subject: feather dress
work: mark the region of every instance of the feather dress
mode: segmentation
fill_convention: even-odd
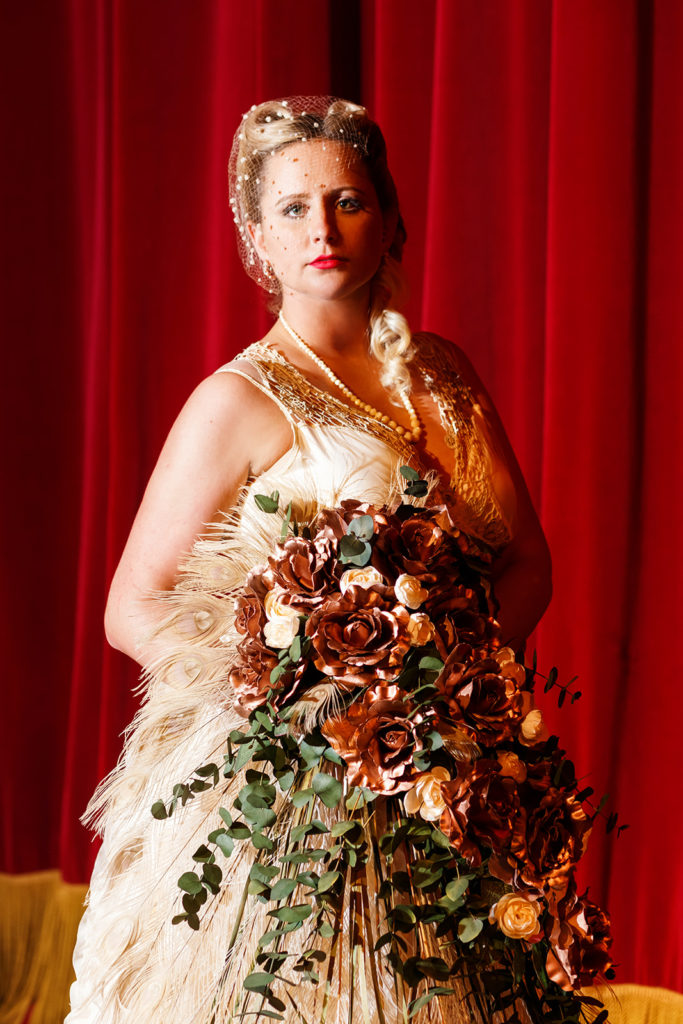
[[[422,470],[413,447],[384,425],[313,386],[276,351],[256,342],[222,371],[242,374],[277,404],[291,425],[292,445],[264,474],[249,480],[236,507],[198,539],[186,559],[174,592],[158,597],[168,607],[163,626],[164,654],[143,674],[144,701],[129,729],[118,766],[99,786],[85,818],[105,836],[95,867],[74,957],[77,978],[72,987],[68,1024],[224,1024],[242,1019],[261,1021],[258,1001],[245,992],[241,982],[253,967],[258,939],[269,926],[268,907],[245,893],[255,853],[249,843],[238,844],[223,868],[228,884],[207,904],[197,932],[170,922],[181,909],[177,878],[192,865],[192,853],[220,823],[218,807],[229,806],[243,784],[248,765],[232,779],[200,793],[166,820],[154,820],[149,808],[206,762],[220,762],[229,731],[246,727],[228,677],[237,657],[233,599],[251,568],[264,562],[279,534],[279,523],[258,509],[253,495],[278,490],[284,506],[290,499],[301,522],[319,509],[352,498],[381,505],[399,499],[403,488],[399,468],[406,463]],[[346,880],[343,902],[317,985],[297,980],[278,989],[288,1024],[395,1024],[406,1019],[407,994],[374,945],[385,921],[378,893],[384,872],[401,868],[397,860],[390,866],[377,853]],[[451,483],[464,529],[498,550],[510,539],[510,515],[495,487],[495,456],[484,414],[440,344],[426,335],[416,337],[414,366],[438,407],[446,441],[453,452]],[[417,1023],[470,1021],[461,1006],[468,979],[462,978],[455,995],[432,1000],[411,1019]],[[280,853],[277,840],[304,813],[277,795],[274,861]],[[386,825],[386,802],[380,797],[367,814],[368,837],[378,836]],[[312,813],[330,827],[339,813],[317,800]],[[307,948],[306,927],[287,935],[288,950]],[[435,939],[422,935],[422,955],[435,944]],[[320,846],[334,841],[322,834]]]

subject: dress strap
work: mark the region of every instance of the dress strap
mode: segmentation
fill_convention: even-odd
[[[285,413],[292,424],[345,428],[350,427],[360,432],[373,435],[398,452],[406,463],[415,457],[413,447],[394,431],[332,393],[313,384],[303,373],[276,350],[260,342],[255,342],[240,353],[235,362],[246,362],[254,376],[247,371],[249,379],[272,398]],[[233,363],[219,369],[235,371]]]
[[[259,368],[241,354],[235,362],[243,362],[253,371],[252,373],[233,364],[226,364],[218,368],[214,373],[231,373],[246,380],[263,394],[267,396],[278,407],[290,424],[290,427],[294,425],[295,421],[290,408],[261,376]],[[253,375],[258,372],[259,378]]]

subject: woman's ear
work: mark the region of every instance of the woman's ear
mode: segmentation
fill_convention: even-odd
[[[263,232],[260,223],[247,222],[247,231],[254,247],[258,255],[263,263],[268,263],[268,259],[264,244]]]

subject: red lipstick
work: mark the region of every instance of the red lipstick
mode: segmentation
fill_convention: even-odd
[[[322,255],[311,261],[310,265],[320,269],[330,269],[335,268],[348,261],[344,258],[333,255]]]

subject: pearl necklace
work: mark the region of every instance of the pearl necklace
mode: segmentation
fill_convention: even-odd
[[[334,385],[343,393],[350,403],[398,434],[406,441],[413,442],[418,440],[422,431],[421,425],[415,409],[407,394],[401,393],[401,399],[410,420],[410,429],[405,429],[394,420],[357,396],[352,390],[339,379],[333,371],[290,325],[280,310],[279,319],[286,331],[295,343],[323,372]]]

